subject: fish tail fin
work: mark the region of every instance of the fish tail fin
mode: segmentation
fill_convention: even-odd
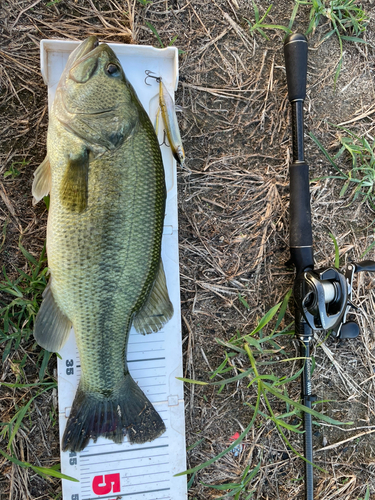
[[[162,419],[151,403],[129,374],[126,374],[124,379],[113,395],[107,398],[101,394],[86,392],[82,389],[80,383],[73,403],[62,441],[62,447],[63,451],[71,450],[76,452],[84,449],[91,438],[95,442],[100,435],[121,444],[126,434],[131,443],[144,443],[155,439],[165,432],[166,428]]]

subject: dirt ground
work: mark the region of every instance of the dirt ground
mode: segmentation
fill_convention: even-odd
[[[31,194],[32,174],[45,156],[48,119],[47,92],[39,70],[39,41],[44,38],[81,39],[94,34],[102,41],[168,46],[171,41],[180,49],[180,81],[175,100],[184,110],[178,115],[185,149],[187,170],[179,170],[179,230],[184,373],[187,378],[208,381],[210,374],[223,362],[227,350],[215,340],[228,341],[237,333],[250,333],[264,314],[284,297],[293,284],[294,271],[289,263],[289,207],[288,170],[291,159],[291,128],[283,52],[284,31],[266,28],[267,40],[257,32],[251,33],[245,18],[254,23],[254,7],[250,0],[165,0],[148,2],[100,1],[7,1],[0,4],[0,131],[0,262],[12,280],[18,276],[16,267],[29,271],[18,242],[38,259],[44,245],[47,213],[41,203],[33,208]],[[340,251],[340,266],[359,259],[374,241],[374,209],[360,196],[354,199],[352,187],[340,198],[343,181],[325,177],[335,172],[306,132],[312,132],[332,155],[339,151],[340,123],[372,143],[374,135],[374,97],[375,3],[371,0],[361,2],[370,18],[364,44],[345,42],[342,69],[335,88],[333,79],[340,56],[339,42],[334,36],[320,43],[331,28],[326,17],[309,37],[308,87],[305,105],[306,157],[311,169],[311,183],[315,268],[334,264],[335,248],[329,233],[335,235]],[[357,277],[353,302],[363,310],[355,315],[362,331],[358,340],[338,343],[322,334],[314,341],[313,391],[321,402],[315,409],[342,422],[353,421],[351,426],[314,423],[315,463],[327,472],[315,470],[316,499],[360,500],[370,486],[370,498],[375,498],[375,415],[374,382],[375,338],[374,331],[375,297],[373,277],[363,274]],[[237,456],[232,453],[197,473],[189,490],[190,499],[219,498],[223,493],[206,486],[239,481],[247,464],[252,469],[260,462],[260,470],[250,485],[255,499],[303,499],[303,463],[281,439],[273,422],[260,417],[245,439],[241,452]],[[246,403],[255,405],[256,389],[242,380],[218,393],[217,386],[185,385],[187,446],[202,441],[187,454],[189,469],[213,457],[230,445],[229,437],[247,427],[253,412]],[[13,454],[23,461],[49,468],[60,462],[56,415],[56,395],[50,390],[34,400],[31,412],[13,441]],[[61,499],[60,480],[41,477],[29,469],[18,467],[0,456],[0,499]],[[0,381],[11,383],[16,380],[18,362],[26,356],[25,371],[29,384],[37,380],[39,348],[29,338],[5,357]],[[22,401],[27,401],[35,392],[4,388],[0,388],[0,422],[10,422]],[[288,26],[295,1],[287,0],[273,4],[266,23]],[[301,5],[292,30],[305,32],[309,24],[309,7]],[[290,376],[297,364],[262,365],[262,372]],[[290,358],[299,356],[298,343],[288,334],[278,341]],[[302,435],[286,432],[291,444],[302,454]],[[296,401],[300,395],[299,379],[288,384],[288,395]],[[239,356],[227,378],[246,366],[246,358]],[[285,405],[271,398],[274,412],[285,413]],[[267,0],[256,1],[262,16],[271,4]],[[339,161],[343,171],[350,171],[350,160],[345,156]],[[0,428],[0,448],[5,451],[8,440]],[[282,325],[288,325],[294,319],[289,309]],[[48,364],[48,374],[54,375],[55,359]],[[2,334],[0,348],[4,351],[6,343]],[[5,303],[11,299],[3,294],[0,299]],[[239,298],[239,294],[247,301],[248,309]],[[375,259],[373,250],[365,258]]]

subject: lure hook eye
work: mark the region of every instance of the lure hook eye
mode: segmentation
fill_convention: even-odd
[[[150,86],[152,84],[147,83],[147,79],[150,78],[151,78],[155,79],[157,83],[160,83],[161,81],[161,77],[155,76],[153,75],[155,75],[152,71],[148,70],[145,70],[146,75],[144,82],[145,80],[145,84]]]

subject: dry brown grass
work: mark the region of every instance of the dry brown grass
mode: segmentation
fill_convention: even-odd
[[[15,266],[26,269],[18,240],[37,258],[45,240],[46,210],[31,203],[32,172],[44,158],[47,126],[47,93],[39,71],[39,42],[41,38],[80,39],[96,34],[102,41],[159,45],[146,22],[153,24],[165,46],[178,34],[175,44],[182,50],[177,103],[183,107],[180,123],[190,171],[179,171],[180,262],[185,376],[204,380],[222,362],[224,354],[214,337],[228,340],[236,331],[249,332],[265,312],[282,298],[293,283],[293,270],[285,265],[288,259],[288,167],[291,153],[290,128],[282,47],[283,32],[268,30],[269,41],[250,34],[243,18],[254,19],[250,0],[159,0],[144,6],[134,0],[36,2],[11,0],[1,4],[0,17],[1,144],[0,149],[0,225],[7,224],[4,242],[0,236],[0,259],[10,277],[16,276]],[[353,420],[354,426],[341,428],[325,425],[314,427],[316,461],[327,473],[316,472],[316,498],[356,500],[364,496],[367,483],[375,499],[374,419],[374,327],[375,297],[371,276],[359,276],[354,300],[365,312],[358,316],[362,334],[356,342],[338,344],[322,336],[315,343],[316,368],[313,375],[314,392],[327,401],[317,408],[342,421]],[[338,148],[338,131],[332,124],[346,123],[359,133],[374,137],[374,6],[371,0],[363,2],[372,20],[366,34],[369,45],[345,44],[344,65],[335,91],[332,82],[340,52],[334,37],[319,46],[320,37],[330,28],[322,23],[310,41],[308,88],[305,110],[306,125],[334,155]],[[202,485],[238,480],[247,463],[255,466],[262,455],[262,466],[254,484],[256,499],[295,499],[303,497],[303,464],[285,445],[270,422],[253,427],[238,458],[231,454],[198,473],[188,496],[193,499],[218,498],[218,493]],[[255,394],[243,382],[229,387],[219,395],[212,387],[186,385],[187,445],[205,440],[188,454],[188,467],[194,467],[226,448],[229,436],[247,426],[251,411],[242,403],[254,401]],[[315,182],[311,187],[316,267],[332,264],[335,252],[328,232],[334,233],[340,247],[342,264],[358,259],[374,240],[373,211],[359,199],[352,203],[339,197],[340,183],[328,179]],[[59,463],[59,442],[53,416],[56,409],[53,396],[47,393],[34,402],[31,417],[15,438],[13,452],[21,460],[47,466]],[[0,499],[58,499],[59,480],[43,479],[0,458]],[[3,366],[1,381],[15,382],[17,362],[27,355],[27,381],[37,380],[35,348],[30,341],[9,354]],[[1,421],[9,421],[18,405],[33,393],[0,389]],[[311,140],[306,137],[306,154],[314,178],[329,174],[330,168]],[[273,6],[269,22],[288,25],[294,2],[290,0]],[[301,7],[294,27],[305,31],[308,23],[308,11]],[[292,357],[298,354],[298,346],[293,340],[284,342]],[[288,393],[298,400],[300,390],[297,381]],[[20,170],[19,176],[3,176],[12,166]],[[237,298],[240,292],[251,307],[248,312]],[[298,436],[290,437],[299,451],[303,448]],[[264,12],[270,2],[259,0],[256,5]],[[49,374],[55,368],[51,360]]]

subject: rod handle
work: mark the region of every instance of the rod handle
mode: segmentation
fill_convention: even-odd
[[[287,36],[284,43],[284,51],[286,71],[288,91],[288,97],[291,102],[298,100],[304,100],[306,96],[307,68],[307,60],[308,46],[306,37],[302,34],[296,33]]]
[[[311,215],[309,184],[309,168],[306,162],[295,162],[290,167],[290,247],[312,247],[312,242]]]

